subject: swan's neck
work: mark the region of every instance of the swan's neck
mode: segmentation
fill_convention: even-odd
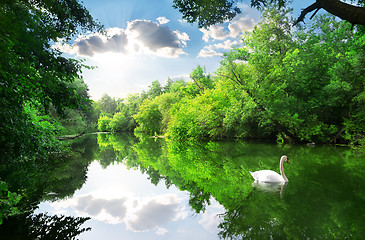
[[[284,161],[283,158],[281,158],[280,163],[280,171],[281,175],[286,183],[287,182],[288,182],[287,176],[286,178],[284,171],[283,166]]]

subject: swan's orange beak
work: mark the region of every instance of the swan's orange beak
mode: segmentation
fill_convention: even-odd
[[[290,165],[289,158],[287,158],[286,162]]]

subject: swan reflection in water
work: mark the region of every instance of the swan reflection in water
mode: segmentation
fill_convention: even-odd
[[[262,182],[254,181],[252,184],[252,186],[260,191],[271,193],[280,192],[280,195],[282,195],[288,183],[286,182]]]

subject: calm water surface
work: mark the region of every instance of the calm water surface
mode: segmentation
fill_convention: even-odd
[[[225,239],[361,239],[365,233],[363,225],[365,221],[365,155],[360,151],[324,146],[309,147],[305,146],[281,146],[269,143],[256,143],[240,141],[206,142],[174,142],[156,139],[100,134],[87,136],[74,142],[73,146],[77,155],[74,166],[67,167],[57,173],[52,181],[56,188],[42,190],[39,207],[34,214],[45,213],[51,216],[91,217],[79,227],[92,229],[78,235],[78,239]],[[285,186],[277,185],[254,185],[249,171],[269,169],[279,172],[279,159],[285,153],[290,159],[291,165],[284,165],[285,173],[290,182]],[[10,229],[12,225],[5,222],[2,227]]]

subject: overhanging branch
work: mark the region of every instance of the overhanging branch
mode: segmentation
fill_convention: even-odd
[[[300,22],[304,22],[304,19],[305,17],[308,13],[316,10],[315,14],[320,8],[321,8],[318,2],[315,2],[315,3],[302,10],[300,15],[296,21],[295,21],[293,25],[297,25]],[[314,16],[313,14],[311,18]]]
[[[365,7],[360,7],[345,3],[341,1],[337,0],[316,0],[313,4],[302,10],[301,14],[298,18],[294,23],[294,26],[300,22],[304,22],[304,19],[307,14],[313,11],[315,11],[311,18],[316,14],[319,9],[323,9],[328,12],[340,18],[349,22],[354,25],[355,24],[365,25]]]

